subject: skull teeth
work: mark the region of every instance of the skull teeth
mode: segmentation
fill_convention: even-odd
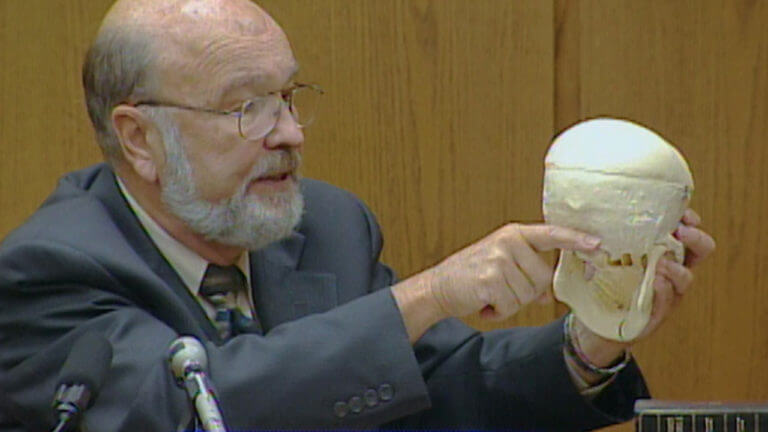
[[[616,267],[631,267],[634,263],[631,253],[624,253],[620,258],[613,260],[607,260],[608,265]],[[643,268],[647,270],[648,260],[647,254],[643,254],[640,259],[640,262]]]

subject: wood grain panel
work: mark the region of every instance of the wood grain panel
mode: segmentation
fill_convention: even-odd
[[[682,150],[689,160],[697,186],[692,206],[701,213],[707,230],[720,241],[716,255],[697,271],[697,282],[674,317],[650,340],[642,343],[635,349],[655,397],[670,399],[710,399],[768,400],[768,373],[765,368],[768,351],[768,315],[764,311],[768,289],[767,253],[764,245],[768,238],[768,227],[761,221],[768,213],[768,172],[763,168],[768,161],[768,111],[768,35],[763,28],[768,16],[767,2],[719,0],[663,1],[562,1],[557,1],[557,125],[560,129],[578,120],[601,115],[630,118],[654,128]],[[613,429],[630,431],[631,423]]]
[[[52,190],[58,177],[63,173],[99,160],[100,155],[93,139],[85,108],[80,83],[80,67],[85,50],[110,2],[105,0],[6,0],[0,3],[0,101],[0,210],[0,238],[24,220]]]

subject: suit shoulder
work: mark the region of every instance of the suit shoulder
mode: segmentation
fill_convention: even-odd
[[[6,247],[10,244],[36,239],[59,240],[89,238],[102,228],[114,226],[106,209],[97,197],[88,192],[95,177],[104,173],[96,166],[64,175],[59,181],[56,189],[26,221],[10,233],[3,241],[2,245]]]
[[[3,246],[32,239],[64,240],[70,238],[75,239],[82,238],[87,233],[89,237],[95,235],[104,227],[110,227],[112,223],[105,210],[97,200],[87,195],[79,195],[47,203],[32,214],[25,222],[10,233],[2,242]]]
[[[123,237],[122,233],[102,201],[92,191],[92,185],[96,177],[106,174],[98,165],[63,176],[56,189],[26,221],[7,235],[0,244],[0,268],[11,262],[21,263],[20,256],[29,261],[31,266],[42,257],[55,260],[52,256],[60,257],[65,255],[72,257],[98,256],[102,252],[116,251],[115,244]]]
[[[326,218],[340,218],[344,220],[351,217],[362,216],[373,219],[373,215],[367,206],[359,197],[348,191],[320,180],[310,179],[302,179],[301,188],[305,201],[305,217],[312,218],[316,216]]]
[[[363,202],[353,193],[339,187],[323,181],[315,179],[305,178],[301,180],[301,189],[307,201],[318,202],[332,202],[338,204],[345,201],[353,202],[360,206]]]
[[[363,201],[351,192],[322,181],[311,179],[302,179],[301,186],[305,201],[305,209],[300,230],[305,233],[318,234],[322,233],[326,236],[339,238],[364,236],[372,239],[374,243],[380,242],[380,237],[378,224],[374,215]]]

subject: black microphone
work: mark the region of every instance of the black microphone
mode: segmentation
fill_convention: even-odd
[[[208,432],[226,432],[226,427],[219,409],[214,387],[206,375],[207,361],[207,354],[202,344],[196,338],[189,336],[184,336],[173,341],[170,346],[168,357],[170,368],[178,386],[186,390],[187,394],[194,406],[199,419],[203,425],[203,429]]]
[[[112,347],[108,340],[100,333],[89,331],[80,336],[73,345],[61,369],[53,404],[59,422],[53,432],[70,431],[79,424],[81,414],[92,405],[104,380],[112,361]]]

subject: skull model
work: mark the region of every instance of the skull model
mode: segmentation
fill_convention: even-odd
[[[559,134],[546,155],[543,201],[544,216],[548,223],[568,227],[602,238],[600,249],[592,254],[562,250],[554,279],[555,297],[570,306],[577,317],[590,329],[603,337],[621,341],[633,340],[642,332],[649,320],[653,301],[653,284],[656,265],[660,258],[670,251],[678,262],[683,262],[684,247],[672,236],[688,204],[693,188],[693,179],[686,162],[679,152],[653,131],[628,121],[605,118],[597,118],[580,123]]]

